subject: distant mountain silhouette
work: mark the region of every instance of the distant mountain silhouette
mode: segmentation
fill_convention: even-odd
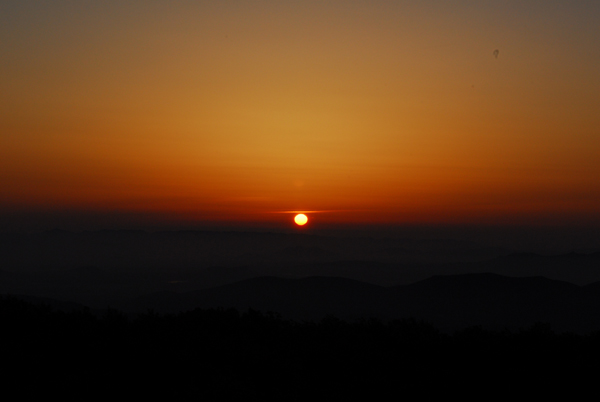
[[[583,292],[581,288],[575,285],[540,277],[513,278],[492,274],[467,274],[452,276],[438,276],[404,287],[395,287],[398,303],[406,307],[410,313],[445,328],[479,325],[500,329],[504,327],[514,328],[530,326],[536,322],[550,322],[559,326],[567,325],[570,316],[564,314],[572,305],[581,299]],[[588,306],[595,309],[600,306]]]
[[[159,293],[123,302],[119,307],[129,310],[150,308],[156,311],[174,313],[195,308],[234,308],[244,310],[250,308],[266,312],[271,311],[296,320],[318,320],[328,315],[332,315],[345,319],[376,317],[383,319],[415,318],[424,320],[442,329],[450,331],[477,325],[494,329],[515,329],[528,327],[538,322],[548,322],[557,331],[589,332],[600,329],[600,283],[584,287],[540,277],[513,278],[492,274],[468,274],[451,276],[437,276],[414,284],[387,288],[341,278],[314,277],[294,280],[271,277],[256,278],[224,286],[181,294],[171,293]]]
[[[273,233],[182,231],[174,232],[112,231],[83,232],[51,231],[37,234],[0,234],[0,253],[2,260],[0,275],[0,294],[17,294],[81,303],[93,308],[120,307],[129,311],[146,311],[149,307],[162,312],[178,312],[200,307],[233,307],[243,310],[249,308],[277,312],[294,319],[319,319],[329,314],[348,319],[372,316],[384,319],[416,317],[448,330],[474,325],[485,325],[493,328],[526,326],[538,321],[551,322],[557,329],[584,331],[599,329],[600,252],[585,254],[542,255],[531,253],[510,253],[505,250],[481,246],[473,242],[448,239],[409,239],[362,237],[325,236],[297,233]]]
[[[600,252],[585,254],[571,252],[566,254],[548,256],[531,253],[515,253],[494,258],[489,260],[476,262],[468,262],[461,264],[450,264],[446,266],[447,273],[486,272],[493,272],[501,275],[522,277],[531,276],[543,276],[548,278],[566,281],[581,285],[587,284],[600,280]]]
[[[204,268],[214,266],[243,266],[270,263],[286,264],[304,262],[359,261],[370,261],[386,263],[426,263],[439,262],[476,261],[503,255],[505,251],[482,246],[474,243],[449,239],[418,240],[378,239],[367,237],[342,237],[281,233],[182,231],[149,233],[142,231],[102,231],[77,233],[57,230],[34,234],[0,234],[0,253],[3,257],[5,266],[14,271],[62,270],[84,266],[96,266],[104,269],[117,270],[177,269]]]
[[[127,310],[150,308],[159,312],[175,312],[188,310],[197,307],[207,308],[232,307],[242,310],[251,309],[281,313],[285,316],[301,320],[317,319],[329,314],[348,319],[379,315],[377,309],[381,303],[380,299],[386,295],[386,288],[343,278],[315,277],[294,280],[274,277],[260,277],[214,288],[179,294],[173,292],[148,295],[126,302],[119,306]]]

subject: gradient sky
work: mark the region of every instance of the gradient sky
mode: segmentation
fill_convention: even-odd
[[[192,222],[217,221],[256,222],[288,219],[286,211],[321,211],[312,215],[324,222],[373,223],[600,223],[600,2],[539,0],[435,1],[59,1],[2,1],[0,7],[0,215],[34,211],[89,211],[175,215]]]

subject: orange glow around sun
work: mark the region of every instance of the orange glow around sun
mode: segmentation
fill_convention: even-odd
[[[0,228],[6,231],[5,220],[14,220],[17,230],[40,230],[38,218],[26,219],[15,216],[41,216],[83,224],[78,216],[107,216],[119,225],[133,219],[156,224],[262,226],[306,225],[308,212],[313,230],[325,225],[506,224],[600,222],[600,96],[600,52],[589,52],[600,45],[597,2],[556,2],[561,7],[543,7],[536,2],[435,2],[371,2],[262,1],[259,8],[251,2],[110,2],[28,2],[1,2],[0,103]]]
[[[308,219],[306,215],[302,214],[299,214],[295,216],[294,220],[297,225],[301,226],[305,225],[308,221]]]

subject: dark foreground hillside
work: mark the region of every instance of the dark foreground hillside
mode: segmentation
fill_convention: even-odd
[[[350,323],[329,317],[316,322],[295,322],[249,310],[243,313],[233,310],[195,310],[174,315],[145,314],[129,318],[113,309],[97,315],[85,309],[65,313],[12,298],[0,299],[1,360],[6,371],[2,381],[5,394],[15,390],[22,396],[71,396],[172,397],[202,400],[281,399],[285,400],[332,399],[355,396],[395,398],[460,395],[464,398],[479,398],[484,395],[508,396],[518,392],[522,397],[555,394],[561,391],[571,394],[590,388],[595,381],[600,350],[600,334],[579,335],[554,333],[544,324],[513,332],[493,332],[474,327],[451,334],[444,334],[428,324],[410,319],[389,321],[365,320]]]
[[[583,334],[600,330],[600,290],[598,283],[582,286],[541,277],[515,278],[486,273],[445,276],[437,276],[405,286],[384,287],[343,278],[325,277],[311,277],[299,279],[289,279],[273,277],[254,278],[218,287],[183,293],[167,292],[156,293],[111,304],[125,311],[143,312],[150,308],[162,313],[176,313],[197,308],[233,308],[244,311],[250,308],[264,312],[274,311],[289,319],[318,321],[329,314],[347,320],[375,317],[385,321],[413,317],[429,322],[442,331],[450,332],[478,325],[488,329],[501,330],[506,329],[515,330],[532,326],[537,322],[549,323],[552,329],[561,332],[573,332]]]

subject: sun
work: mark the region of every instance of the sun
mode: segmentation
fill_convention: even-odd
[[[300,226],[301,226],[305,225],[308,221],[308,219],[306,215],[302,214],[297,214],[294,218],[295,223]]]

